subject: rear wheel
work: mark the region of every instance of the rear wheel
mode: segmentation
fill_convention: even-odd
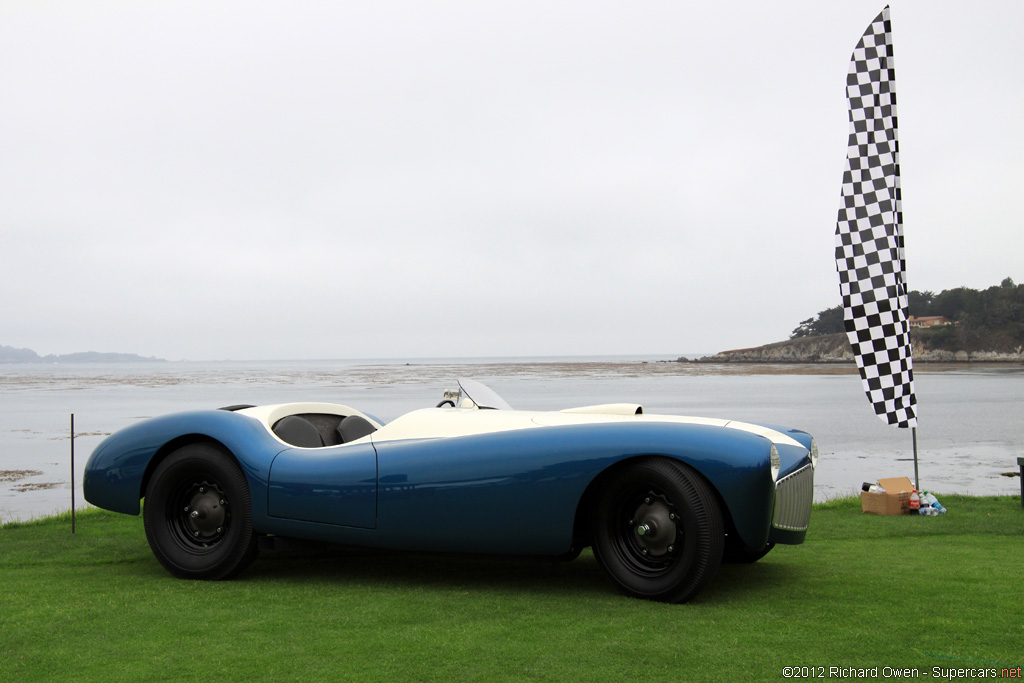
[[[143,515],[147,539],[155,556],[170,573],[180,578],[216,580],[229,578],[247,566],[256,556],[258,548],[252,524],[250,499],[247,481],[237,462],[223,450],[211,444],[198,443],[185,446],[172,453],[158,465],[147,485]]]
[[[684,602],[698,593],[716,573],[722,559],[724,540],[723,519],[716,496],[702,477],[686,465],[666,458],[648,458],[635,463],[615,477],[605,488],[598,501],[593,522],[593,543],[595,555],[612,580],[633,597],[672,602]]]

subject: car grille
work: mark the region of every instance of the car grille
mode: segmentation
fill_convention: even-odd
[[[813,497],[813,468],[810,464],[784,477],[776,482],[776,496],[773,526],[780,529],[802,531],[808,529]]]

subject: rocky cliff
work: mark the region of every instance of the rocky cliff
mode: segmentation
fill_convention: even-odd
[[[854,363],[854,357],[845,333],[802,338],[779,342],[757,347],[724,351],[700,359],[700,362],[768,362],[777,363],[842,362]]]
[[[752,348],[725,351],[699,359],[699,362],[713,363],[742,362],[759,363],[853,363],[854,359],[851,347],[845,333],[793,339]],[[912,332],[913,360],[919,362],[1024,362],[1024,348],[1019,347],[1003,350],[957,350],[935,349]]]

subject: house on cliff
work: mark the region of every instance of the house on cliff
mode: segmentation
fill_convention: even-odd
[[[909,326],[912,328],[924,328],[928,327],[949,325],[953,322],[944,316],[924,316],[920,317],[910,316],[908,319]]]

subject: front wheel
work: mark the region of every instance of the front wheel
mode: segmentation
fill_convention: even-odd
[[[147,539],[156,558],[170,573],[179,578],[216,580],[229,578],[243,569],[256,557],[258,546],[252,524],[250,499],[247,481],[237,462],[228,454],[212,444],[198,443],[185,446],[172,453],[157,466],[146,488],[143,516]]]
[[[686,465],[666,458],[648,458],[634,463],[608,483],[598,500],[593,525],[593,544],[595,555],[611,579],[626,592],[635,597],[676,603],[687,601],[699,592],[715,574],[722,558],[724,542],[723,519],[716,496],[702,477]]]

